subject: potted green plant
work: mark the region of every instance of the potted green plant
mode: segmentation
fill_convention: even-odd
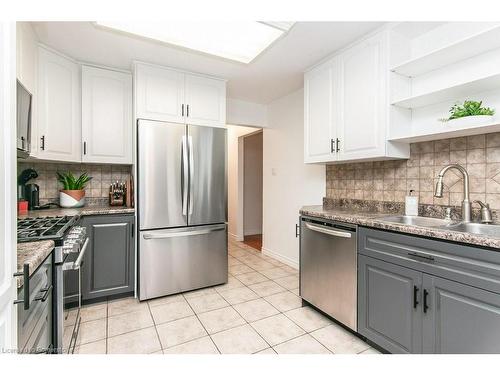
[[[87,173],[82,173],[77,179],[71,172],[61,173],[57,172],[58,181],[62,184],[63,187],[60,191],[60,207],[70,208],[83,207],[85,204],[85,191],[84,189],[86,185],[93,177],[89,177]]]
[[[453,122],[453,125],[480,124],[485,124],[492,121],[492,118],[495,113],[495,110],[488,107],[482,107],[482,101],[478,101],[466,100],[463,104],[457,103],[451,107],[450,111],[450,117],[445,119],[441,119],[441,121],[446,122]]]

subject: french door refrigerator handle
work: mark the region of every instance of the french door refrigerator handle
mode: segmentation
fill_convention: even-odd
[[[305,223],[306,227],[307,228],[314,231],[333,236],[347,238],[351,238],[352,236],[350,232],[339,231],[325,228],[325,227],[308,223]]]
[[[193,211],[194,188],[194,166],[193,145],[192,136],[188,136],[189,168],[189,215],[192,215]]]
[[[207,234],[214,232],[219,231],[225,230],[225,227],[217,227],[219,228],[206,229],[193,231],[175,232],[160,234],[144,234],[142,239],[146,240],[163,239],[177,237],[191,236]]]
[[[182,136],[181,155],[181,180],[182,200],[181,205],[182,203],[182,215],[185,216],[187,215],[188,197],[187,187],[188,177],[187,172],[188,174],[188,154],[186,136]]]

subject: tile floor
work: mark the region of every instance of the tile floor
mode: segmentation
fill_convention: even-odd
[[[311,354],[354,353],[369,354],[378,352],[367,344],[310,307],[302,307],[301,300],[298,296],[298,271],[242,243],[229,240],[229,282],[223,285],[142,302],[129,298],[85,306],[82,310],[82,323],[75,353],[84,354],[146,353],[159,354],[252,354]]]

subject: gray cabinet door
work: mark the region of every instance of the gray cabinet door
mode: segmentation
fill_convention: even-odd
[[[423,273],[365,256],[359,254],[358,263],[358,332],[392,353],[420,353],[422,348],[422,314],[420,293]]]
[[[87,229],[87,233],[90,242],[84,260],[82,282],[82,296],[84,300],[130,292],[134,290],[134,278],[135,258],[133,232],[134,216],[93,216],[83,218],[83,224]]]
[[[423,279],[423,287],[428,293],[427,311],[423,316],[423,352],[428,353],[447,353],[452,354],[465,353],[476,354],[500,353],[500,294],[489,292],[484,290],[430,275],[424,274]]]

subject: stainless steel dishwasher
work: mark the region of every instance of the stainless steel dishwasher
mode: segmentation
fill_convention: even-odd
[[[300,236],[300,294],[302,299],[324,312],[353,330],[357,332],[357,245],[356,226],[347,224],[308,217],[301,217]]]

